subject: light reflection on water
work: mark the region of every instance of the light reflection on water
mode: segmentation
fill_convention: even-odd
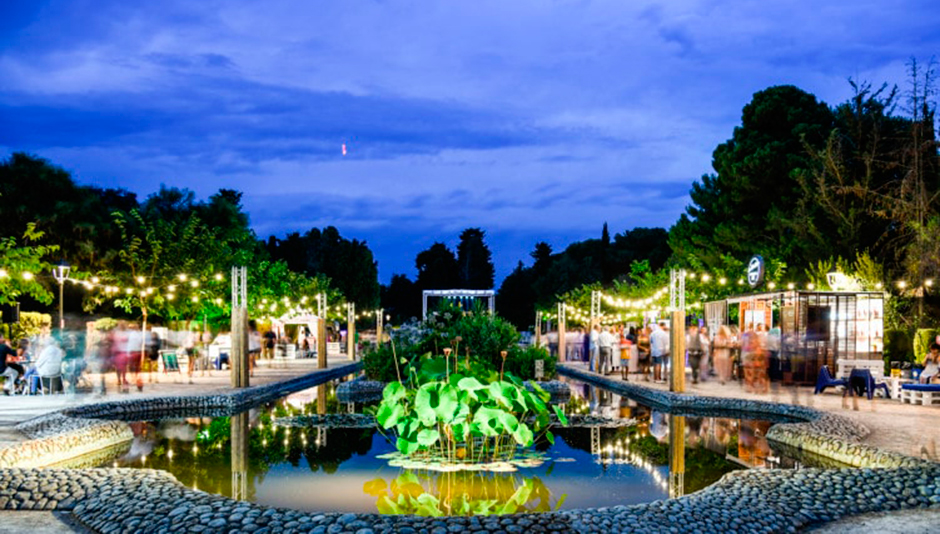
[[[727,472],[747,466],[792,466],[794,462],[774,454],[765,437],[769,422],[702,417],[672,416],[603,390],[572,381],[572,397],[565,407],[566,412],[636,420],[636,426],[613,428],[557,428],[555,444],[537,443],[546,460],[540,465],[510,473],[431,473],[393,467],[375,457],[395,450],[376,429],[346,428],[293,428],[272,424],[278,418],[307,413],[348,413],[350,406],[337,402],[333,383],[302,392],[234,417],[194,418],[132,423],[135,439],[132,449],[113,463],[120,466],[166,469],[187,487],[268,505],[315,511],[448,514],[514,513],[641,503],[681,495],[710,485]],[[670,428],[680,430],[671,440]]]

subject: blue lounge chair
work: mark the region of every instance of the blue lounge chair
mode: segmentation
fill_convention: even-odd
[[[819,394],[829,387],[843,386],[843,387],[847,386],[848,382],[846,379],[837,379],[833,378],[827,365],[824,365],[820,368],[818,376],[814,394]]]
[[[877,389],[883,389],[886,398],[890,398],[890,393],[887,384],[883,382],[877,384],[871,374],[870,370],[866,369],[853,369],[850,374],[847,389],[851,389],[855,387],[858,389],[864,389],[866,395],[868,400],[872,400],[874,394]]]

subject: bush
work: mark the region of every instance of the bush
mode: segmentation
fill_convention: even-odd
[[[937,329],[919,329],[915,332],[914,343],[913,342],[914,356],[917,363],[922,365],[925,360],[931,344],[935,342],[937,334]]]
[[[20,312],[20,322],[10,324],[10,339],[15,342],[24,338],[29,338],[40,334],[43,327],[51,328],[52,323],[52,319],[51,315],[34,312]]]
[[[471,359],[482,362],[493,370],[498,370],[502,364],[500,352],[509,350],[517,344],[520,336],[511,323],[498,316],[487,313],[472,313],[460,317],[449,330],[449,337],[453,342],[459,335],[461,339],[458,350],[462,356],[469,348]]]
[[[402,380],[407,380],[410,366],[412,362],[417,366],[415,346],[411,345],[396,345],[393,354],[392,343],[386,343],[372,350],[365,352],[362,357],[363,370],[367,378],[371,380],[386,382],[398,381],[398,375],[396,371],[395,357],[399,358],[398,372],[400,372]],[[405,364],[400,363],[402,357],[406,360]]]
[[[550,356],[547,350],[541,347],[531,346],[524,348],[515,345],[509,351],[505,364],[505,371],[523,380],[531,380],[535,379],[535,364],[536,360],[541,360],[544,362],[543,367],[544,372],[543,379],[548,380],[554,378],[556,374],[556,360]]]
[[[913,345],[910,336],[907,331],[898,329],[889,329],[884,332],[884,358],[886,366],[886,373],[890,373],[890,362],[914,362]]]

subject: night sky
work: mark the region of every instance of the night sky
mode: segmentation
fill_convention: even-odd
[[[573,241],[599,236],[605,220],[614,234],[636,226],[670,226],[686,206],[691,182],[710,170],[712,149],[730,136],[753,92],[777,84],[795,84],[833,105],[850,96],[849,78],[906,85],[905,64],[912,55],[925,62],[940,51],[940,1],[910,1],[551,1],[547,0],[218,2],[38,1],[0,0],[0,157],[25,150],[65,167],[82,183],[128,188],[144,197],[164,184],[193,189],[202,199],[222,187],[239,189],[259,237],[334,224],[345,237],[365,239],[376,254],[383,283],[395,272],[414,276],[414,256],[438,239],[454,246],[461,228],[477,225],[487,231],[500,280],[543,239],[560,250]]]

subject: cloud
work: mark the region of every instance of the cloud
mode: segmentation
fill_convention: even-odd
[[[192,188],[204,197],[222,186],[243,190],[254,226],[261,235],[332,224],[351,237],[367,238],[378,256],[383,281],[396,269],[410,269],[415,252],[437,240],[452,240],[463,226],[487,228],[503,275],[541,239],[564,249],[565,241],[596,236],[605,220],[615,232],[634,226],[669,225],[683,211],[691,182],[710,170],[712,149],[730,136],[750,95],[772,84],[794,83],[833,105],[850,96],[846,77],[903,83],[904,63],[910,55],[926,59],[940,48],[940,7],[927,0],[903,0],[888,9],[876,0],[779,4],[755,1],[682,0],[673,2],[598,0],[589,1],[365,2],[232,1],[143,3],[57,0],[0,4],[0,148],[35,152],[73,171],[80,180],[149,194],[162,183]]]

